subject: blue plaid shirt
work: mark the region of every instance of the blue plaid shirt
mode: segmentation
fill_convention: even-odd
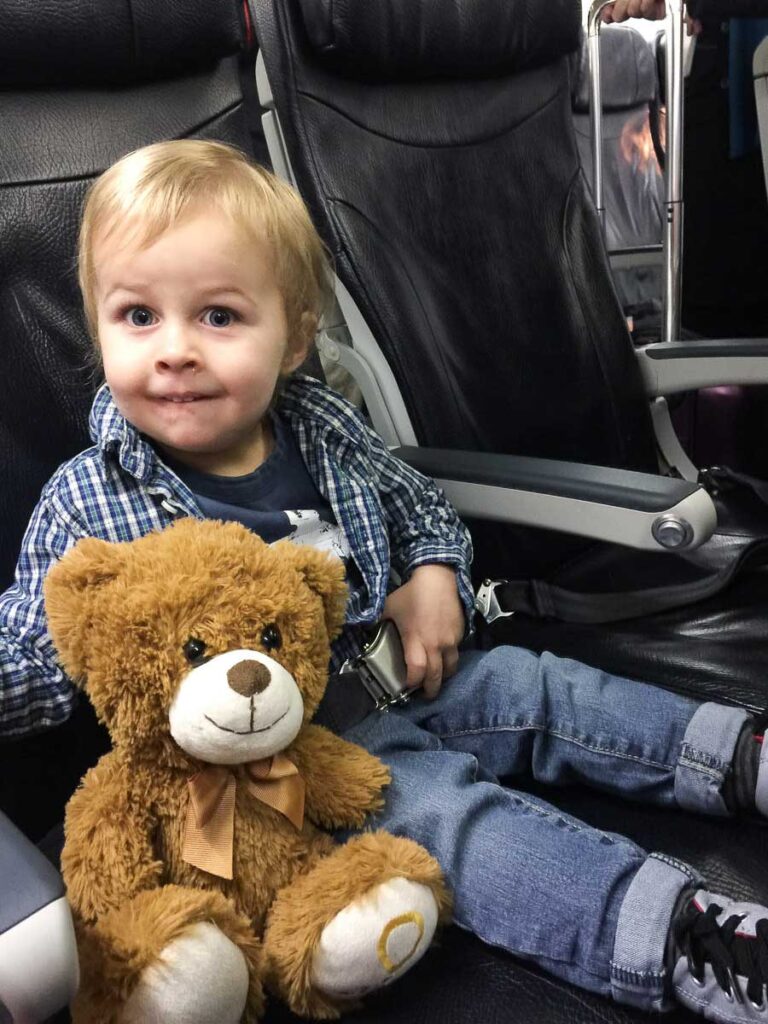
[[[82,537],[94,537],[114,542],[129,541],[166,526],[179,516],[204,517],[189,489],[160,459],[149,443],[121,416],[105,384],[95,396],[89,423],[94,445],[59,468],[44,489],[24,537],[14,583],[0,598],[0,734],[19,735],[60,723],[69,716],[76,698],[73,686],[60,668],[45,622],[42,585],[49,567]],[[295,374],[280,397],[279,410],[292,429],[311,477],[330,505],[349,542],[363,582],[350,592],[345,630],[334,645],[332,670],[358,651],[361,628],[379,619],[393,572],[404,582],[417,566],[433,562],[455,565],[460,596],[471,623],[473,600],[469,571],[471,548],[468,533],[434,482],[397,460],[349,402],[313,378]]]

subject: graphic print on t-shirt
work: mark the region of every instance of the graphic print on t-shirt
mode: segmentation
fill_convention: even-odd
[[[288,511],[284,512],[292,526],[292,530],[285,536],[291,541],[298,544],[308,545],[335,555],[346,564],[351,555],[351,550],[346,536],[337,524],[323,520],[317,510],[311,509]]]

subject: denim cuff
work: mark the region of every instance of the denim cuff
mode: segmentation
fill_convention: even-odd
[[[709,702],[701,705],[694,714],[685,731],[675,776],[674,787],[675,799],[679,806],[687,810],[728,817],[729,813],[721,794],[725,776],[731,765],[739,735],[744,724],[750,716],[746,710]]]
[[[675,1003],[669,996],[669,983],[665,955],[673,910],[682,891],[686,888],[699,885],[701,879],[688,865],[661,854],[651,854],[641,866],[630,885],[620,907],[611,966],[611,990],[615,1001],[650,1011],[663,1011]]]

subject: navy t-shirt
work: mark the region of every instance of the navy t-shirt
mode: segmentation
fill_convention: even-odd
[[[166,457],[166,462],[191,490],[206,518],[240,522],[269,543],[285,538],[335,554],[345,562],[348,578],[357,574],[352,558],[349,544],[328,502],[319,491],[307,470],[295,440],[289,428],[277,414],[271,413],[271,420],[275,444],[268,458],[253,472],[238,477],[222,476],[200,472]]]

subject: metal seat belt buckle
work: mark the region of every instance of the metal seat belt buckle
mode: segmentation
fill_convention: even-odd
[[[508,581],[503,579],[495,580],[485,579],[478,588],[475,599],[475,609],[489,625],[499,618],[514,616],[514,611],[508,612],[503,611],[496,595],[496,588]]]
[[[354,672],[358,674],[361,682],[374,702],[376,710],[387,712],[391,707],[405,704],[409,701],[411,692],[406,685],[407,670],[401,641],[396,625],[389,620],[383,620],[378,626],[375,633],[364,645],[363,652],[357,657],[346,661],[342,666],[339,674]]]

